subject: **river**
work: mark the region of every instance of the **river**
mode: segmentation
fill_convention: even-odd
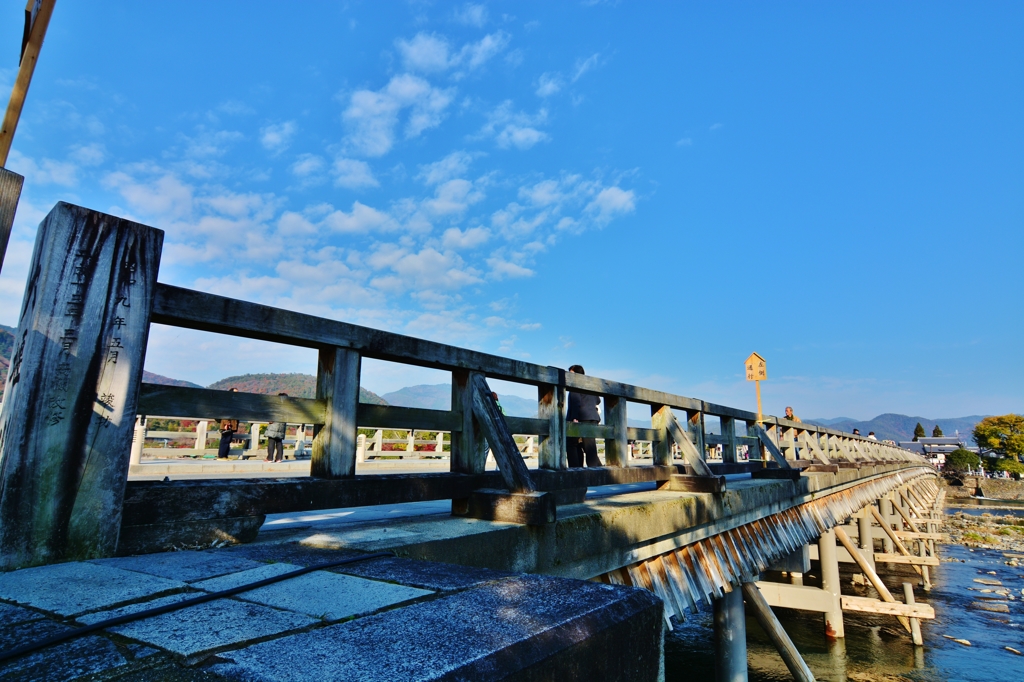
[[[942,566],[932,569],[933,590],[927,594],[917,591],[918,599],[934,606],[937,619],[923,622],[924,646],[918,649],[895,619],[849,613],[845,615],[846,640],[829,645],[824,635],[821,615],[778,608],[777,614],[817,679],[830,681],[909,680],[925,682],[951,681],[1020,682],[1024,679],[1024,658],[1004,649],[1007,645],[1024,652],[1024,566],[1008,567],[1002,551],[965,548],[960,545],[942,545],[939,550]],[[710,610],[687,619],[666,636],[666,682],[713,679],[713,645]],[[763,682],[792,679],[773,646],[752,617],[747,619],[749,675],[750,682]],[[1010,613],[993,613],[972,608],[972,604],[998,595],[979,592],[987,586],[974,582],[976,578],[999,580],[1016,598],[1006,601]],[[843,594],[867,595],[863,588],[850,585],[850,568],[843,572]],[[903,591],[895,588],[899,581],[885,580],[899,600]],[[942,635],[970,641],[970,648]]]

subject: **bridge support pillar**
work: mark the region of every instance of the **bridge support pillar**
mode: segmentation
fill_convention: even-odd
[[[845,632],[841,605],[840,580],[835,531],[831,529],[821,535],[818,541],[819,559],[821,567],[822,589],[832,595],[832,608],[824,613],[825,632],[828,637],[840,638],[845,636]]]
[[[858,538],[859,546],[863,551],[861,552],[874,569],[874,547],[872,525],[872,517],[868,509],[862,510],[858,519]]]
[[[887,507],[886,509],[887,501],[884,497],[877,501],[877,504],[881,518],[887,523],[889,517]],[[894,546],[888,534],[883,532],[882,537],[883,552],[888,553],[892,553],[894,550]]]
[[[747,657],[745,615],[742,590],[737,587],[719,599],[713,600],[713,611],[715,654],[715,682],[746,682],[748,678],[747,671]]]

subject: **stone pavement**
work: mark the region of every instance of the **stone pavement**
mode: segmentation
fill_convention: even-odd
[[[286,680],[331,679],[375,680],[496,679],[658,679],[661,660],[662,605],[656,597],[642,590],[546,576],[516,574],[430,562],[384,557],[315,571],[232,596],[119,625],[0,663],[0,680],[70,680],[78,678],[132,680]],[[59,564],[0,574],[0,651],[6,651],[66,630],[252,582],[300,568],[361,555],[349,549],[325,549],[284,542]]]

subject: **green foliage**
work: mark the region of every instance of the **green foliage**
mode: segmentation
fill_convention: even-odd
[[[932,437],[943,437],[944,434],[943,434],[942,430],[939,425],[935,425],[934,429],[933,427]]]
[[[1007,458],[1003,458],[998,460],[995,466],[995,470],[1008,472],[1012,474],[1020,474],[1024,475],[1024,464],[1014,459]]]
[[[924,428],[919,421],[915,427],[913,441],[916,442],[919,438],[927,436]]]
[[[975,442],[981,450],[1017,460],[1024,456],[1024,416],[1015,414],[986,417],[974,427],[973,438]]]
[[[945,460],[944,471],[948,473],[958,472],[965,472],[969,469],[977,469],[980,463],[980,458],[974,453],[962,448],[960,448],[946,455]]]

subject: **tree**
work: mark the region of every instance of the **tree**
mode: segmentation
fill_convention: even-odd
[[[963,477],[970,470],[978,468],[980,464],[980,458],[974,453],[962,448],[960,448],[947,454],[945,458],[945,463],[943,469],[943,474],[946,478],[956,480],[962,481]]]
[[[992,453],[1019,461],[1024,454],[1024,416],[1015,414],[987,417],[976,425],[973,432],[973,439],[983,453]]]
[[[995,469],[998,471],[1006,471],[1011,474],[1024,475],[1024,464],[1021,463],[1013,459],[1007,458],[1001,458],[996,464]]]
[[[943,432],[940,427],[939,425],[935,425],[934,429],[933,427],[932,437],[943,437]]]
[[[916,442],[919,438],[927,436],[924,427],[918,422],[914,430],[914,434],[913,441]]]

